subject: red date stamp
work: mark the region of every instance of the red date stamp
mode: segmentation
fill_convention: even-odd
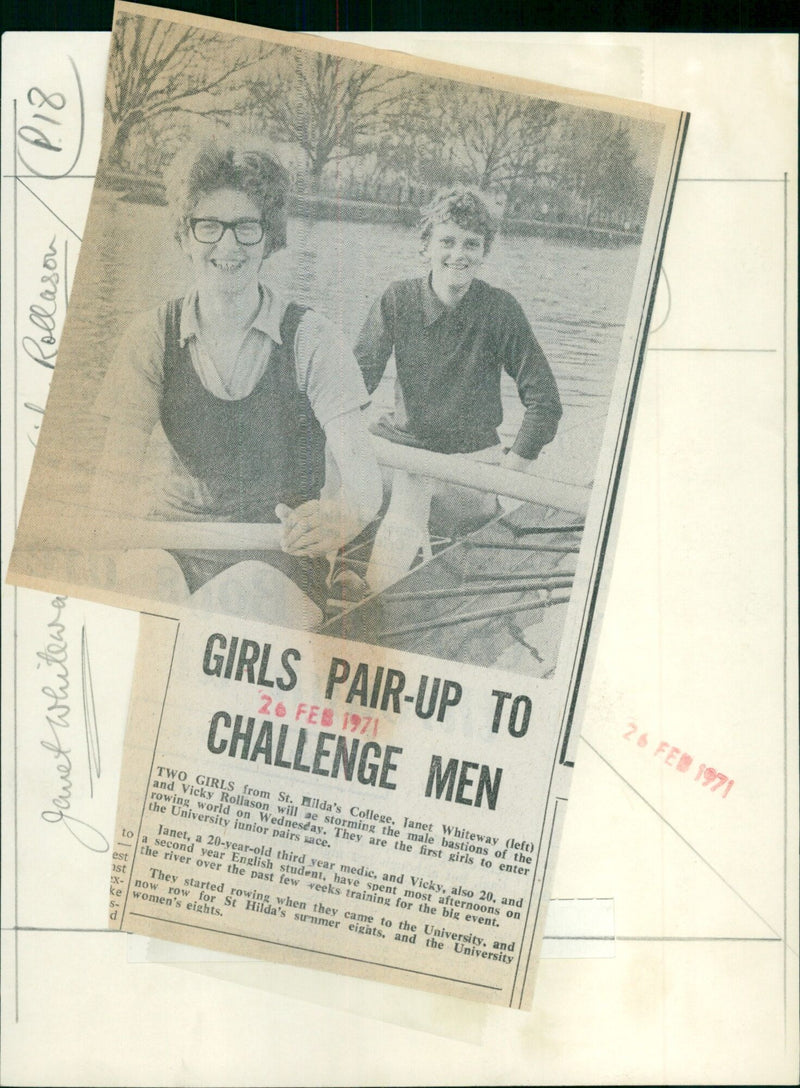
[[[326,728],[336,728],[336,716],[333,707],[299,702],[295,707],[288,707],[284,701],[276,699],[268,692],[259,690],[260,701],[258,713],[262,715],[271,715],[279,719],[290,717],[294,722]],[[378,735],[380,721],[378,717],[362,715],[354,712],[344,712],[340,724],[341,730],[352,734],[365,735],[370,732],[374,738]]]
[[[643,749],[652,748],[652,755],[680,773],[687,774],[694,769],[694,760],[693,756],[668,742],[661,740],[657,745],[649,739],[648,734],[633,723],[629,723],[626,731],[621,736]],[[693,776],[695,782],[701,782],[703,787],[710,787],[709,792],[721,791],[721,795],[724,799],[735,785],[734,780],[710,766],[700,762]]]

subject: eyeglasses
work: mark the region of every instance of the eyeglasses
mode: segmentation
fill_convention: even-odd
[[[255,245],[262,241],[264,234],[264,225],[260,220],[252,219],[242,219],[234,221],[224,221],[213,218],[191,218],[189,222],[194,238],[199,242],[205,244],[214,244],[221,240],[226,230],[231,229],[237,242],[243,245]]]

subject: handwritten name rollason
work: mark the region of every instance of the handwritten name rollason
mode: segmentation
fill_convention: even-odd
[[[16,158],[23,169],[16,174],[18,181],[42,203],[49,207],[43,196],[27,184],[30,179],[60,180],[69,176],[76,169],[83,147],[85,123],[83,90],[79,72],[72,58],[62,60],[62,71],[50,69],[46,86],[32,85],[21,102],[17,103]],[[28,307],[27,321],[37,330],[22,337],[22,348],[28,357],[45,368],[53,369],[57,352],[58,336],[57,324],[60,318],[60,291],[64,291],[64,304],[66,304],[66,283],[67,243],[54,234],[42,257],[40,281],[42,285],[37,297]],[[59,258],[63,250],[64,272],[59,267]]]
[[[37,300],[28,306],[28,321],[36,329],[35,333],[23,337],[22,347],[29,358],[40,365],[50,369],[54,368],[57,353],[59,309],[58,291],[61,278],[58,262],[57,238],[54,234],[42,258],[42,274],[39,281],[44,285],[39,292]]]

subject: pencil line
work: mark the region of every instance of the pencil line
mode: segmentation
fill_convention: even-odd
[[[307,952],[322,956],[358,963],[377,966],[387,969],[439,979],[490,990],[501,991],[503,987],[442,975],[378,961],[373,961],[343,954],[296,945],[283,941],[273,940],[242,933],[235,933],[208,926],[159,917],[132,910],[128,914],[167,925],[192,929],[217,935],[221,934],[244,940]]]
[[[78,241],[82,240],[80,235],[63,219],[29,186],[25,182],[20,180],[20,182],[26,190],[48,210],[53,217],[75,236]]]
[[[175,620],[175,631],[168,672],[164,686],[164,692],[155,737],[153,741],[153,751],[148,774],[147,783],[151,782],[163,719],[169,685],[174,663],[180,626],[180,621]],[[127,910],[128,900],[132,885],[132,877],[140,840],[147,796],[147,789],[144,790],[142,804],[142,808],[135,840],[131,845],[132,849],[131,871],[128,877],[128,882],[122,906],[122,916],[119,924],[123,926]]]
[[[711,936],[621,936],[617,935],[614,940],[625,942],[672,942],[676,943],[685,942],[741,942],[764,943],[777,943],[781,942],[780,936],[768,937]]]
[[[64,290],[64,306],[66,311],[69,299],[69,281],[68,258],[68,239],[64,239],[64,282],[63,286]]]
[[[70,180],[95,180],[96,174],[88,175],[80,175],[71,173],[52,180],[57,180],[60,182]],[[14,173],[10,174],[3,174],[3,178],[28,179],[41,179],[41,175],[37,174],[23,174]]]
[[[780,937],[709,936],[623,935],[549,935],[545,932],[543,940],[597,941],[642,942],[690,943],[695,942],[730,942],[775,943],[782,942]]]
[[[546,932],[543,937],[544,942],[549,940],[556,941],[566,940],[575,941],[613,941],[616,939],[614,934],[602,935],[574,935],[570,934],[564,935],[548,935]]]
[[[664,352],[677,353],[681,352],[694,353],[727,353],[770,354],[776,354],[779,349],[773,348],[748,348],[726,347],[693,347],[648,347],[647,352]]]
[[[784,940],[781,935],[741,894],[697,849],[697,848],[670,823],[657,808],[646,799],[584,736],[580,738],[608,768],[624,782],[633,793],[687,846],[722,882],[779,940]]]
[[[6,932],[13,929],[17,933],[23,932],[58,933],[108,933],[110,934],[119,932],[108,928],[76,927],[22,926],[18,926],[11,927],[2,927],[2,931]]]
[[[553,935],[545,933],[543,940],[605,941],[638,942],[726,942],[777,943],[781,941],[781,937],[735,936],[698,936],[618,935],[592,935],[570,934]],[[35,933],[84,933],[118,935],[120,931],[99,927],[19,926],[0,926],[0,932]]]
[[[784,938],[783,961],[783,1005],[784,1049],[786,1045],[788,1031],[787,1012],[788,981],[787,972],[788,906],[788,745],[788,530],[788,481],[787,418],[788,398],[787,351],[788,344],[787,319],[788,234],[787,227],[788,203],[788,175],[784,171],[783,182],[783,410],[783,527],[784,531],[783,564],[783,748],[784,774],[783,807],[784,829],[783,874],[783,930]]]
[[[678,178],[678,183],[689,183],[693,182],[708,183],[748,183],[781,184],[783,179],[779,178],[684,178]]]
[[[13,614],[14,624],[13,647],[13,752],[14,864],[14,995],[15,1023],[19,1023],[20,1002],[19,997],[20,982],[18,933],[16,929],[19,919],[19,880],[18,785],[19,781],[18,760],[18,588],[13,586]],[[18,185],[16,178],[13,182],[13,326],[14,341],[13,424],[14,446],[13,482],[12,487],[15,531],[19,518],[18,500],[19,440],[18,415],[18,198]],[[17,169],[17,98],[13,99],[14,137],[13,163],[15,173]]]

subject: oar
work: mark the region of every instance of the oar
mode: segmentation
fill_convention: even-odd
[[[519,603],[467,613],[458,613],[396,628],[391,630],[381,630],[374,637],[380,639],[387,639],[444,627],[458,626],[466,623],[481,622],[490,618],[515,615],[520,612],[541,610],[561,604],[569,603],[570,597],[560,596],[527,603]]]
[[[474,488],[480,491],[554,507],[574,514],[585,515],[591,489],[573,484],[547,480],[480,461],[458,454],[444,454],[391,442],[373,435],[374,448],[379,462],[386,466],[400,469],[423,476]]]
[[[85,551],[133,549],[262,550],[281,550],[282,526],[278,523],[205,522],[162,521],[132,518],[117,518],[56,514],[51,510],[46,520],[39,521],[36,526],[23,525],[18,542],[18,547],[34,550],[51,549]]]
[[[509,583],[490,580],[485,576],[482,584],[471,583],[457,587],[427,590],[394,592],[390,590],[383,593],[381,599],[393,604],[397,602],[410,602],[451,598],[468,598],[472,596],[545,591],[570,588],[574,580],[570,577],[563,577],[555,579],[539,580],[533,578]]]
[[[24,519],[17,546],[25,549],[110,550],[129,549],[280,550],[282,530],[280,523],[253,523],[210,521],[169,521],[108,516],[50,501],[45,515],[34,526]],[[376,454],[380,463],[409,472],[491,493],[554,507],[576,514],[585,514],[590,492],[588,488],[545,480],[458,455],[448,455],[398,444],[373,436]]]

